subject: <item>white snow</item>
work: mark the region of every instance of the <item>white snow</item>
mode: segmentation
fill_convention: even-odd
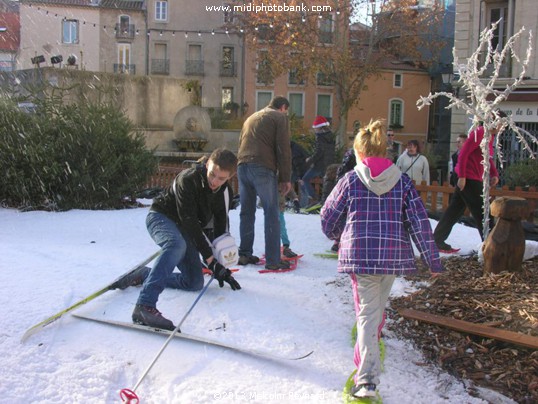
[[[0,403],[118,403],[120,389],[133,387],[165,342],[165,337],[84,321],[67,314],[21,344],[20,338],[28,328],[98,290],[158,250],[144,228],[148,207],[128,210],[99,211],[37,212],[21,213],[12,209],[0,209],[0,263],[2,278],[0,298],[0,316],[2,323],[0,334]],[[321,234],[319,216],[286,214],[287,226],[293,249],[305,254],[296,271],[282,274],[259,274],[257,266],[242,267],[236,276],[243,289],[235,292],[226,286],[221,290],[214,281],[181,327],[184,332],[289,356],[315,351],[310,357],[297,361],[273,361],[252,357],[227,350],[175,339],[169,345],[136,391],[143,403],[339,403],[344,383],[354,367],[350,332],[354,319],[351,285],[347,277],[336,273],[336,261],[314,257],[314,253],[327,251],[332,243]],[[463,383],[425,361],[409,342],[400,340],[387,333],[385,337],[387,355],[379,389],[385,403],[487,403],[486,399],[498,403],[513,402],[493,392],[480,389],[483,400],[469,395]],[[132,287],[124,291],[110,291],[77,309],[81,314],[128,321],[140,289]],[[197,293],[166,289],[161,296],[157,307],[177,324],[195,300]],[[448,240],[465,254],[476,248],[479,239],[477,230],[457,225]],[[257,210],[255,254],[263,254],[263,213]],[[394,296],[412,292],[415,286],[399,278],[393,289]],[[238,210],[231,213],[232,232],[239,239]]]

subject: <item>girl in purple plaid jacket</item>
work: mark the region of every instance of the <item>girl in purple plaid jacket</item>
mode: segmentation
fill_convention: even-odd
[[[321,211],[322,230],[326,236],[334,240],[340,238],[338,271],[348,273],[351,278],[354,294],[357,323],[357,336],[354,359],[357,370],[353,378],[354,384],[349,393],[354,397],[375,400],[381,365],[378,340],[383,322],[383,315],[392,285],[397,275],[409,274],[416,271],[412,240],[418,249],[422,258],[434,275],[443,270],[425,207],[410,178],[404,174],[386,157],[387,139],[384,122],[378,120],[361,129],[355,138],[354,148],[358,164],[340,180],[327,199]]]

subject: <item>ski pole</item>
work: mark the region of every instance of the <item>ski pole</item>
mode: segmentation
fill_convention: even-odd
[[[136,390],[152,368],[176,333],[180,328],[183,323],[206,291],[214,278],[213,274],[208,282],[201,291],[189,309],[167,339],[155,357],[144,372],[132,390],[128,389],[122,389],[120,392],[120,398],[121,396],[123,402],[136,404],[140,401],[135,393]],[[127,400],[123,401],[125,398]]]

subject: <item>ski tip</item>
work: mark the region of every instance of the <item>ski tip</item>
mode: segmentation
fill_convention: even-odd
[[[34,330],[32,329],[28,330],[21,336],[20,343],[23,344],[32,334],[33,336]]]

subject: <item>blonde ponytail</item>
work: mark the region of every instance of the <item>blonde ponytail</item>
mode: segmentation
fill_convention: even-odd
[[[359,130],[354,141],[354,150],[358,161],[360,156],[367,157],[385,157],[387,152],[387,141],[385,121],[381,119],[375,121],[371,120],[369,124]]]

